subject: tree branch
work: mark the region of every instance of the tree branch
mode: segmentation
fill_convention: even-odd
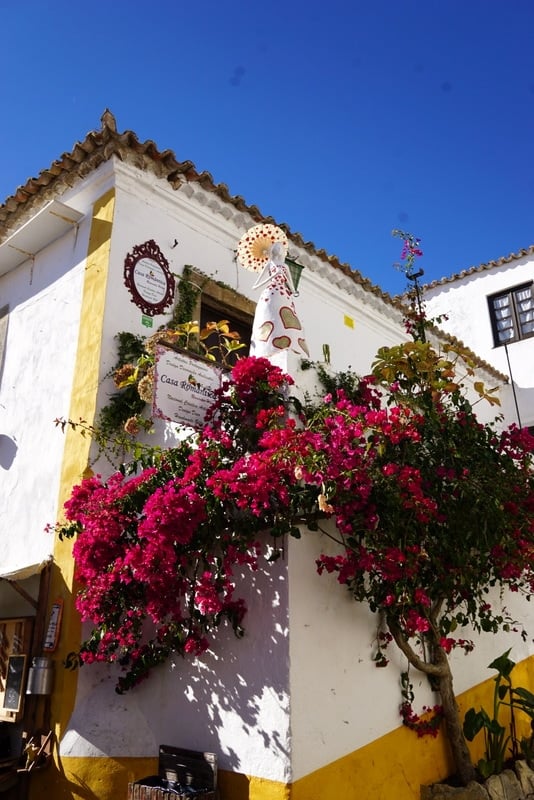
[[[406,657],[411,665],[420,671],[428,675],[442,677],[445,673],[443,666],[436,665],[425,661],[419,656],[411,646],[399,627],[392,619],[386,617],[387,623],[395,642],[401,651]]]

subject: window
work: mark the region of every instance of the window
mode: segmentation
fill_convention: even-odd
[[[533,284],[529,283],[492,296],[488,298],[490,315],[492,326],[495,346],[503,345],[510,342],[514,342],[534,335],[534,303]]]
[[[229,320],[231,330],[236,331],[240,334],[240,340],[246,345],[246,349],[239,350],[236,354],[229,358],[229,363],[235,363],[236,357],[248,356],[255,306],[253,302],[233,289],[199,274],[198,284],[202,290],[197,303],[197,308],[193,318],[199,320],[201,328],[208,322],[217,322],[223,319]]]
[[[242,316],[233,309],[212,304],[208,298],[202,300],[201,304],[200,323],[201,330],[208,322],[218,322],[224,319],[228,321],[230,330],[239,334],[239,339],[246,347],[230,355],[227,360],[230,365],[234,364],[238,358],[248,355],[250,344],[252,325],[252,319],[249,317]]]

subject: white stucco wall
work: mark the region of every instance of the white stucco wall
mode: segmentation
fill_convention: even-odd
[[[72,381],[78,340],[80,308],[93,202],[112,184],[112,163],[106,163],[86,180],[66,190],[60,199],[83,215],[78,225],[37,252],[34,258],[0,276],[0,306],[9,305],[9,315],[3,362],[0,367],[0,472],[4,502],[0,503],[0,574],[24,570],[47,559],[53,551],[53,535],[44,532],[45,526],[56,521],[60,471],[63,457],[64,437],[53,421],[69,415]],[[23,221],[31,227],[31,221]]]
[[[400,726],[401,720],[398,711],[401,702],[400,673],[407,670],[407,662],[392,642],[386,652],[390,662],[386,668],[377,668],[372,660],[376,644],[378,616],[371,613],[366,605],[355,601],[344,586],[339,585],[335,575],[316,574],[315,561],[321,553],[335,554],[337,547],[329,538],[319,533],[304,532],[300,541],[291,540],[288,544],[290,624],[290,682],[293,780],[297,780],[373,741]],[[519,621],[531,635],[525,643],[518,633],[475,634],[467,627],[461,635],[474,641],[476,649],[467,656],[460,652],[453,652],[450,657],[456,694],[460,694],[473,686],[495,676],[486,666],[497,656],[512,647],[510,656],[517,663],[533,653],[534,614],[530,604],[517,594],[507,593],[502,597],[494,590],[487,597],[497,610],[505,607],[511,619]],[[427,678],[412,667],[409,675],[416,694],[414,706],[416,710],[439,703],[439,697],[431,692]]]
[[[3,501],[0,505],[0,573],[17,571],[45,560],[53,551],[53,536],[44,532],[45,525],[55,522],[60,470],[65,438],[54,425],[55,418],[68,415],[74,360],[77,344],[78,324],[86,240],[83,232],[73,230],[38,254],[35,259],[0,278],[0,298],[10,307],[4,363],[0,387],[0,467]]]
[[[195,661],[176,657],[154,671],[149,680],[124,696],[119,696],[113,691],[119,668],[92,666],[80,671],[77,704],[66,735],[61,744],[61,754],[73,756],[138,756],[155,755],[161,743],[218,753],[220,767],[287,783],[290,778],[289,680],[287,566],[281,559],[275,564],[245,575],[243,592],[248,608],[245,637],[239,641],[227,627],[216,634],[213,649]]]

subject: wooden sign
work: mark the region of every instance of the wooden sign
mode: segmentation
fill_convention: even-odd
[[[59,597],[54,603],[51,610],[48,627],[43,646],[43,651],[48,652],[54,652],[57,647],[60,631],[61,621],[63,609],[63,600]]]

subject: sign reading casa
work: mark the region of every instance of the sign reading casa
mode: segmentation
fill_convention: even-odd
[[[206,411],[215,401],[215,390],[221,386],[223,370],[217,366],[158,345],[156,354],[154,403],[153,412],[155,416],[194,428],[203,428]]]

